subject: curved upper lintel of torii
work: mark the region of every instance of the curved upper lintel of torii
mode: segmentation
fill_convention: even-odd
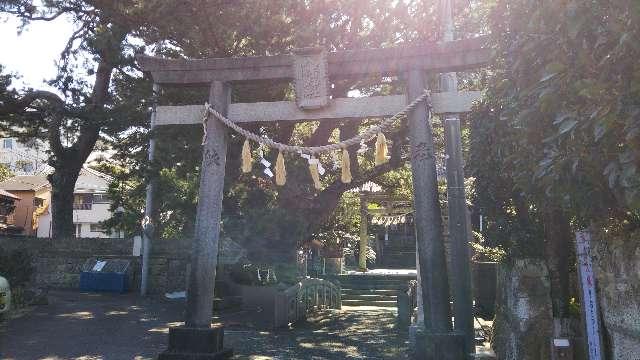
[[[477,37],[468,39],[436,43],[425,43],[374,49],[368,49],[330,52],[326,53],[328,75],[330,79],[356,77],[377,74],[388,76],[399,75],[414,68],[435,72],[448,72],[472,70],[486,65],[490,58],[490,49],[485,46],[487,37]],[[136,59],[142,70],[151,74],[155,83],[163,85],[176,84],[205,84],[214,81],[239,81],[273,79],[294,79],[293,67],[295,54],[286,55],[197,59],[171,59],[137,54]]]

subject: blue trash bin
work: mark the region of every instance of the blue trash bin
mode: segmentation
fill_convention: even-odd
[[[80,275],[80,291],[124,293],[128,291],[128,276],[127,271],[129,267],[129,261],[121,259],[111,259],[107,260],[93,259],[89,259],[85,264]]]

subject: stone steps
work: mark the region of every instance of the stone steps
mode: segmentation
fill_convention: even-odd
[[[355,274],[334,276],[328,280],[334,280],[339,282],[341,287],[342,305],[349,307],[372,307],[395,308],[397,305],[397,297],[399,289],[404,289],[410,280],[415,279],[415,275],[389,275]]]
[[[347,291],[342,292],[343,299],[347,298],[350,300],[374,301],[396,301],[398,295],[380,294],[376,293],[368,294],[354,294]]]
[[[373,301],[366,300],[362,300],[342,299],[342,305],[345,306],[358,307],[362,306],[381,307],[387,307],[391,308],[397,306],[397,302],[394,300],[389,300],[385,301],[381,300]]]
[[[397,296],[397,290],[393,289],[377,289],[379,290],[373,289],[349,289],[343,288],[342,293],[350,296],[367,295],[376,295]]]
[[[350,284],[345,284],[341,285],[343,289],[364,290],[391,290],[396,291],[402,288],[402,284],[388,283],[364,283],[360,284],[356,283],[352,283]]]

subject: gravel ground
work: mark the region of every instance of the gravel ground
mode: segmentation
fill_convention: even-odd
[[[0,358],[8,360],[65,360],[69,359],[84,360],[131,360],[154,359],[166,346],[168,327],[181,325],[183,301],[170,301],[160,298],[141,298],[134,295],[93,294],[57,291],[49,294],[50,304],[33,308],[11,320],[0,329]],[[295,328],[275,331],[261,331],[250,323],[254,314],[243,312],[224,315],[215,319],[225,325],[225,346],[233,348],[237,359],[406,359],[406,334],[402,335],[395,328],[395,313],[388,310],[348,311],[335,311],[331,310],[320,314]]]

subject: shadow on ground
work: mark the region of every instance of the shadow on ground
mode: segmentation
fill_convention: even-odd
[[[122,295],[56,291],[50,293],[50,304],[33,308],[24,315],[10,320],[0,334],[0,358],[10,360],[33,360],[37,359],[58,360],[131,360],[154,359],[166,346],[168,327],[182,325],[183,302],[156,298],[141,298],[132,294]],[[327,310],[294,328],[275,331],[263,331],[251,326],[252,314],[245,312],[226,314],[214,320],[225,324],[225,345],[234,348],[235,359],[406,359],[406,334],[400,335],[395,326],[395,313],[387,310],[353,311]]]
[[[407,354],[406,334],[401,336],[395,326],[395,313],[387,310],[353,311],[342,311],[332,310],[325,312],[303,324],[292,329],[269,332],[245,331],[229,328],[225,334],[229,339],[229,343],[233,341],[237,359],[364,359],[408,359]],[[242,339],[243,345],[237,343],[238,339]]]
[[[6,325],[0,340],[0,359],[25,360],[45,359],[49,360],[76,359],[88,360],[99,359],[151,359],[166,345],[166,324],[177,323],[181,320],[182,305],[178,303],[174,303],[158,299],[143,299],[133,295],[93,294],[74,292],[50,292],[49,297],[49,305],[35,307],[25,315],[13,319]]]

